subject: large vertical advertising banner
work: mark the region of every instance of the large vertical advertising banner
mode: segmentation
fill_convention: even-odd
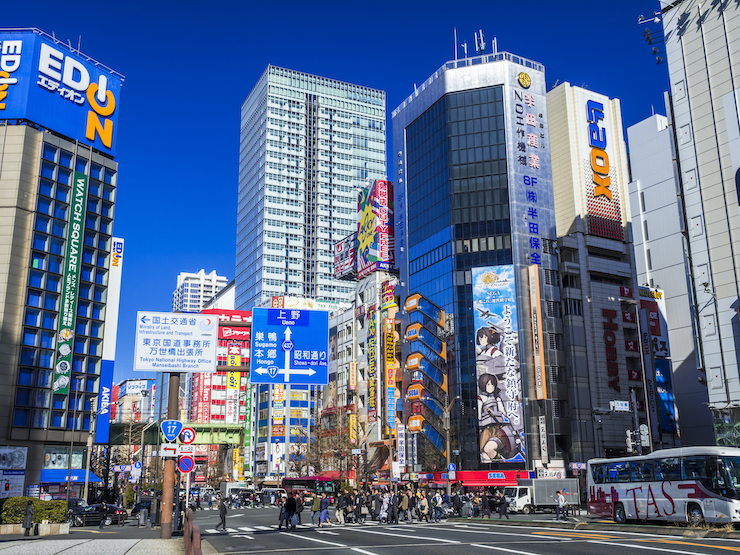
[[[368,321],[367,333],[368,365],[368,403],[367,407],[368,415],[368,422],[377,422],[377,380],[375,352],[376,342],[376,315],[375,310],[370,310],[367,315]]]
[[[251,475],[252,461],[251,442],[252,436],[252,406],[253,386],[248,381],[246,388],[244,415],[244,458],[243,463],[246,471]]]
[[[391,269],[395,267],[394,249],[393,190],[393,182],[378,180],[367,189],[360,190],[358,196],[357,268],[358,279],[362,279],[374,271]]]
[[[479,443],[481,462],[486,463],[496,461],[524,461],[525,443],[522,403],[522,385],[519,355],[519,338],[517,321],[516,288],[513,264],[489,267],[472,268],[476,359],[476,376],[478,387]]]
[[[533,342],[533,355],[535,378],[535,392],[537,400],[542,400],[547,398],[547,390],[542,327],[541,300],[539,274],[539,265],[530,265],[528,269],[530,300],[530,312]]]
[[[233,424],[238,422],[238,396],[240,385],[240,372],[227,371],[226,390],[226,409],[225,422]]]
[[[118,125],[118,107],[123,76],[75,50],[70,46],[47,35],[40,34],[36,29],[0,31],[0,119],[20,119],[29,120],[96,148],[110,155],[115,155],[115,137]]]
[[[395,349],[394,326],[394,319],[387,317],[384,321],[385,349],[385,374],[386,396],[386,423],[391,430],[395,429],[395,405],[396,401],[395,392]]]
[[[74,342],[74,335],[79,287],[79,280],[81,268],[81,258],[87,195],[88,189],[88,177],[75,171],[70,210],[70,217],[67,234],[66,254],[64,264],[61,309],[58,332],[53,381],[53,393],[65,395],[69,394]]]
[[[110,261],[104,333],[100,381],[99,386],[98,407],[95,437],[95,442],[99,444],[107,444],[109,440],[109,428],[111,417],[111,410],[114,364],[116,347],[118,318],[120,302],[120,295],[124,257],[124,239],[113,237]]]

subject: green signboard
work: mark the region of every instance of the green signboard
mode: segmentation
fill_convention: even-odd
[[[75,171],[70,210],[70,217],[67,233],[66,255],[64,262],[63,285],[53,380],[53,393],[67,395],[69,392],[72,369],[73,355],[75,322],[79,289],[79,282],[81,267],[81,258],[88,187],[88,177]]]

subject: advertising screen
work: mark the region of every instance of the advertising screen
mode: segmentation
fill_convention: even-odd
[[[395,267],[394,250],[393,195],[393,182],[377,180],[372,186],[366,189],[360,190],[358,199],[357,266],[358,278],[362,279],[374,271],[391,269]]]
[[[356,232],[335,244],[334,253],[334,275],[335,279],[352,278],[356,276],[357,272],[357,234]]]
[[[479,443],[481,462],[504,461],[524,461],[525,442],[523,414],[521,402],[522,394],[514,265],[503,265],[490,267],[472,268],[476,358],[476,375],[478,390]]]
[[[0,92],[0,119],[26,119],[111,155],[115,154],[121,88],[123,76],[84,55],[63,43],[34,29],[0,31],[0,77],[6,88]]]

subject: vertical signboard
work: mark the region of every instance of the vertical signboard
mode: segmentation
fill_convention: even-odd
[[[68,226],[65,258],[64,263],[62,294],[53,379],[53,390],[55,394],[67,395],[69,393],[74,345],[74,336],[81,265],[81,258],[88,185],[88,177],[81,173],[75,171],[70,203],[70,218]]]
[[[394,326],[394,319],[387,317],[384,321],[385,349],[385,375],[386,397],[386,423],[390,429],[395,429],[395,405],[396,401],[395,392],[395,349]]]
[[[405,426],[399,423],[397,427],[397,440],[398,462],[401,467],[406,467],[406,441]]]
[[[349,369],[349,388],[351,391],[355,391],[357,386],[356,369],[356,362],[350,362]]]
[[[517,317],[516,290],[513,264],[489,267],[472,268],[476,358],[476,375],[478,390],[479,445],[481,461],[485,463],[498,460],[511,461],[524,461],[525,442],[523,413],[521,404],[522,394]]]
[[[677,432],[676,423],[674,397],[672,392],[671,365],[670,361],[666,359],[656,358],[654,362],[655,366],[655,377],[659,408],[659,414],[661,431],[667,433],[673,433]]]
[[[211,419],[211,402],[212,380],[212,375],[209,373],[201,373],[201,393],[199,414],[201,423],[210,423]]]
[[[640,325],[641,341],[641,356],[643,361],[645,393],[645,398],[647,405],[646,409],[650,415],[651,437],[655,438],[659,438],[659,428],[658,405],[655,383],[655,375],[651,345],[650,331],[648,323],[648,310],[644,308],[638,308],[638,316]]]
[[[530,265],[528,269],[530,300],[530,311],[533,342],[533,356],[535,379],[535,385],[536,399],[542,400],[547,398],[547,390],[543,340],[542,327],[540,286],[538,265]]]
[[[101,367],[99,386],[98,409],[95,430],[95,443],[102,444],[107,444],[109,439],[109,428],[111,417],[110,407],[112,400],[113,377],[115,356],[122,275],[122,268],[124,260],[124,239],[113,237],[112,242],[108,280],[108,284]]]
[[[377,383],[376,360],[375,347],[376,349],[376,314],[374,310],[368,312],[367,317],[368,321],[367,332],[368,371],[368,422],[377,422]]]
[[[372,186],[359,191],[358,201],[357,264],[358,279],[362,279],[374,271],[391,269],[395,267],[394,253],[393,190],[393,183],[388,181],[376,180]]]
[[[226,390],[226,408],[225,423],[237,423],[238,419],[238,397],[240,382],[240,372],[227,371]],[[236,364],[233,366],[237,366],[240,364]]]
[[[350,415],[349,422],[349,432],[350,444],[357,444],[357,415],[353,413]]]
[[[251,451],[252,435],[253,432],[252,427],[253,414],[252,407],[253,386],[248,381],[246,388],[244,412],[244,462],[246,469],[251,470],[252,455]]]
[[[539,435],[540,445],[540,458],[542,463],[546,465],[550,461],[549,457],[549,453],[547,439],[547,435],[546,416],[543,415],[538,418]]]
[[[334,253],[334,275],[335,279],[352,278],[356,276],[357,272],[357,232],[343,239],[335,244]]]

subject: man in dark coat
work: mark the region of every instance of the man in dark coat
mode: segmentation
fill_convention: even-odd
[[[490,519],[491,515],[491,510],[487,492],[484,491],[481,497],[481,509],[483,517]]]
[[[389,523],[398,524],[398,518],[399,498],[398,494],[394,491],[391,495],[389,502]]]
[[[99,525],[99,529],[103,529],[105,525],[106,518],[107,518],[108,509],[107,505],[105,501],[103,501],[101,505],[100,512],[101,519]]]
[[[301,513],[304,509],[304,494],[299,494],[296,500],[296,508],[297,524],[302,525]]]
[[[29,536],[30,529],[33,527],[34,519],[35,514],[34,511],[32,500],[29,499],[26,506],[25,510],[25,514],[23,524],[23,528],[25,529],[24,536]]]
[[[295,530],[292,519],[296,512],[297,505],[295,497],[293,492],[291,492],[288,497],[285,503],[286,523],[286,529],[290,529]]]
[[[227,514],[227,508],[223,498],[220,500],[219,509],[220,523],[215,527],[217,531],[220,525],[223,531],[226,531],[226,523],[225,519]]]
[[[379,491],[376,489],[374,497],[373,496],[374,501],[373,520],[377,520],[380,514],[382,506],[382,499]]]

